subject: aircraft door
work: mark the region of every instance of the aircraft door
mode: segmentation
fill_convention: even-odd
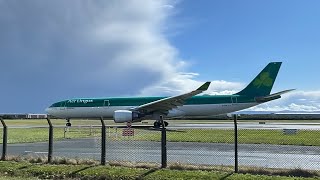
[[[110,104],[110,101],[108,100],[104,100],[103,105],[104,108],[109,108]]]
[[[231,102],[232,104],[236,104],[237,102],[237,97],[232,96],[231,98]]]

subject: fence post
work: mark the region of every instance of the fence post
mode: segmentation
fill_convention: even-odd
[[[4,161],[6,160],[7,148],[7,126],[2,118],[0,118],[1,122],[3,126],[3,144],[2,155],[1,160]]]
[[[48,153],[48,163],[51,163],[52,161],[53,144],[53,128],[50,118],[47,118],[47,120],[49,127],[49,138]]]
[[[163,116],[161,114],[160,119],[162,125],[161,132],[161,168],[166,168],[167,166],[167,151],[166,140],[167,142],[166,137],[166,131],[165,124],[163,120]]]
[[[237,114],[235,114],[233,115],[234,125],[234,137],[235,153],[235,173],[238,173],[238,136],[237,121]]]
[[[100,117],[102,127],[101,130],[101,165],[105,165],[106,163],[106,129],[105,124],[103,118],[104,117]]]

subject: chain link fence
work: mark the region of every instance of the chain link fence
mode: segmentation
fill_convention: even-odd
[[[238,134],[239,136],[239,166],[247,168],[248,167],[254,168],[258,167],[260,168],[293,169],[320,170],[320,139],[319,141],[320,130],[278,129],[240,129]]]
[[[265,128],[263,123],[256,121],[238,121],[238,152],[235,151],[235,132],[232,121],[215,122],[210,121],[198,123],[194,122],[172,121],[166,129],[166,142],[167,162],[169,167],[179,168],[233,170],[238,163],[239,170],[256,169],[299,169],[320,171],[320,137],[320,130],[315,128],[311,129],[306,129],[278,128],[277,126]],[[133,127],[129,128],[106,124],[105,133],[105,143],[103,145],[102,126],[97,120],[93,123],[87,120],[87,123],[76,124],[71,127],[67,128],[62,125],[53,125],[53,158],[68,158],[78,160],[90,160],[99,162],[105,144],[105,160],[107,164],[116,165],[124,165],[131,166],[135,165],[148,167],[150,166],[161,167],[163,151],[162,153],[161,131],[150,126]],[[7,157],[13,156],[28,157],[42,157],[46,158],[48,155],[48,125],[44,124],[42,127],[26,126],[17,127],[12,125],[8,127],[8,138]],[[3,127],[0,131],[0,138],[3,139]],[[3,151],[3,145],[0,145],[0,151]]]

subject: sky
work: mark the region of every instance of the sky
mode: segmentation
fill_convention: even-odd
[[[213,81],[206,94],[231,94],[243,89],[270,61],[279,61],[283,62],[272,92],[295,88],[294,92],[284,95],[282,99],[260,105],[250,109],[260,111],[320,111],[320,89],[318,83],[320,60],[320,20],[319,1],[276,0],[264,1],[248,0],[238,1],[234,0],[200,1],[174,0],[94,0],[90,1],[80,0],[57,0],[53,1],[45,0],[0,0],[0,69],[1,94],[0,113],[44,113],[44,109],[54,102],[66,99],[82,97],[139,96],[171,96],[191,91],[206,81]]]

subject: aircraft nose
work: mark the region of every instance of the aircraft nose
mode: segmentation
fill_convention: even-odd
[[[45,111],[47,114],[51,114],[52,110],[52,109],[48,107],[48,108],[45,109]]]

